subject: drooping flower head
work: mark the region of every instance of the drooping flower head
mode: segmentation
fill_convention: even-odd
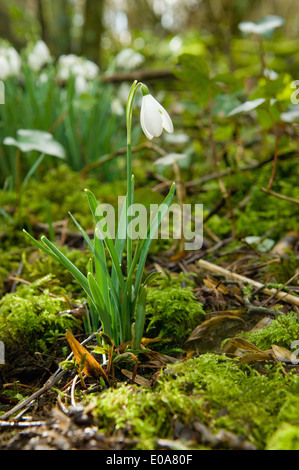
[[[49,63],[51,63],[52,59],[50,51],[46,43],[42,40],[38,40],[34,46],[32,50],[28,56],[28,63],[32,70],[36,71],[36,72],[40,71],[43,66]]]
[[[173,131],[173,124],[171,119],[169,115],[165,109],[161,105],[149,92],[147,87],[143,84],[141,87],[142,94],[143,94],[141,106],[140,119],[141,126],[143,131],[148,139],[151,140],[155,137],[159,137],[162,133],[164,128],[167,132],[172,133]]]

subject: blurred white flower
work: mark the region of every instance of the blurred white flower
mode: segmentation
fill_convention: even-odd
[[[99,73],[99,68],[95,63],[91,61],[86,59],[84,62],[84,68],[85,78],[89,80],[92,80],[96,78]]]
[[[279,76],[274,70],[270,69],[266,69],[268,68],[264,69],[264,76],[270,80],[276,80]]]
[[[247,34],[253,33],[259,35],[266,35],[273,32],[277,28],[284,24],[284,19],[279,16],[275,15],[268,15],[257,23],[250,21],[245,21],[241,22],[238,26],[242,33]]]
[[[10,65],[11,71],[11,75],[17,75],[20,73],[21,67],[21,59],[19,54],[16,50],[15,48],[10,46],[10,47],[7,48],[7,57]]]
[[[167,132],[172,133],[173,131],[173,124],[171,119],[167,112],[160,104],[151,94],[148,93],[143,95],[141,106],[140,119],[141,126],[143,131],[148,139],[151,140],[155,137],[159,137],[162,133],[164,128]]]
[[[81,94],[87,93],[88,89],[88,84],[84,76],[79,75],[75,77],[75,90],[78,95],[83,95]]]
[[[0,79],[2,80],[6,79],[9,75],[10,71],[9,63],[5,56],[0,56]]]
[[[3,79],[7,78],[9,76],[15,76],[19,75],[21,67],[21,60],[19,55],[17,51],[11,46],[7,47],[0,47],[0,78]]]
[[[98,66],[93,62],[82,57],[78,56],[74,54],[69,54],[60,56],[58,60],[58,77],[63,80],[68,80],[70,76],[78,76],[82,77],[87,80],[91,80],[95,79],[98,74],[100,70]]]
[[[40,40],[34,45],[34,46],[31,52],[29,53],[28,58],[28,63],[29,65],[33,70],[38,72],[43,66],[51,62],[52,60],[50,52],[48,47],[44,41]]]
[[[144,61],[145,59],[143,55],[137,52],[130,48],[127,48],[122,50],[116,55],[115,60],[116,66],[119,68],[129,70],[138,68]]]
[[[119,98],[115,98],[111,103],[111,109],[112,113],[116,115],[121,116],[124,114],[125,110],[125,109],[120,99]]]

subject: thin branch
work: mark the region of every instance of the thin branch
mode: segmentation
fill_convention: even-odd
[[[228,270],[224,268],[201,259],[201,260],[197,261],[197,265],[202,268],[208,271],[213,272],[231,279],[238,281],[242,283],[251,285],[259,289],[264,293],[271,296],[273,295],[280,300],[286,302],[299,306],[299,297],[294,296],[276,289],[270,289],[266,287],[261,283],[257,281],[251,279]]]
[[[267,194],[292,203],[299,205],[299,200],[283,195],[275,192],[269,189],[268,189],[261,187],[260,189]]]

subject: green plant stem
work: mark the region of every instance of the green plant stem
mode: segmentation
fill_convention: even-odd
[[[133,102],[136,92],[138,88],[142,83],[135,80],[131,88],[128,99],[127,104],[126,112],[127,132],[127,188],[126,211],[126,223],[128,228],[128,212],[129,208],[133,203],[133,196],[132,163],[132,142],[131,138],[132,132],[132,122]],[[127,268],[129,272],[131,266],[132,260],[132,242],[131,237],[127,236]]]
[[[275,176],[277,167],[278,159],[278,152],[279,136],[276,124],[273,119],[271,113],[270,113],[273,123],[273,129],[275,137],[275,148],[274,153],[273,166],[271,175],[270,179],[268,183],[267,189],[270,190],[274,181]]]
[[[17,147],[16,154],[16,163],[15,167],[16,175],[16,182],[17,202],[17,219],[21,218],[22,198],[22,187],[21,166],[21,150]]]

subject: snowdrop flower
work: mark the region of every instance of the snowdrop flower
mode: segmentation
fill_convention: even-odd
[[[78,56],[74,54],[69,54],[60,56],[58,63],[58,74],[59,78],[63,80],[67,80],[71,76],[80,76],[87,80],[91,80],[95,79],[99,72],[99,67],[93,62],[84,58]]]
[[[19,54],[14,47],[8,47],[6,51],[6,55],[10,65],[10,69],[11,69],[10,75],[17,75],[20,73],[21,67],[21,59]]]
[[[3,80],[7,78],[9,76],[10,72],[10,68],[9,63],[6,57],[4,56],[0,56],[0,79]]]
[[[32,52],[29,54],[28,59],[29,66],[35,71],[39,71],[44,65],[51,62],[51,55],[49,50],[48,47],[44,41],[41,40],[37,41],[37,42],[33,48]]]
[[[155,137],[159,137],[162,133],[163,129],[170,133],[174,132],[173,131],[173,125],[172,121],[170,117],[166,111],[154,97],[149,93],[148,88],[144,85],[142,85],[141,90],[143,95],[141,104],[140,121],[142,129],[148,139],[151,140]]]
[[[119,98],[115,98],[111,103],[111,109],[112,113],[116,115],[121,116],[124,114],[125,110],[120,99]]]
[[[75,90],[78,95],[81,95],[87,93],[88,89],[88,84],[85,78],[85,77],[78,75],[75,79]]]
[[[143,63],[145,59],[143,55],[137,52],[130,48],[128,48],[121,50],[117,55],[115,59],[115,60],[117,67],[128,70],[137,68]]]
[[[99,68],[95,63],[91,61],[86,59],[85,61],[84,59],[84,75],[87,80],[92,80],[96,78],[99,73]]]
[[[19,75],[21,67],[21,61],[20,57],[18,53],[14,48],[10,46],[11,47],[0,47],[0,79],[4,79],[9,76],[15,76]]]

